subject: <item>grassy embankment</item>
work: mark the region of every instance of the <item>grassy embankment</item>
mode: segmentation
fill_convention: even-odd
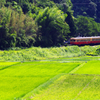
[[[75,57],[84,56],[88,54],[91,55],[96,55],[96,53],[94,53],[99,47],[100,49],[100,46],[94,46],[96,47],[90,46],[84,46],[80,47],[76,46],[68,46],[66,47],[55,47],[47,48],[35,47],[24,49],[16,50],[0,51],[0,61],[22,61],[20,62],[27,61],[41,60],[45,59],[43,60],[47,59],[56,58],[67,57],[67,58],[71,57]]]

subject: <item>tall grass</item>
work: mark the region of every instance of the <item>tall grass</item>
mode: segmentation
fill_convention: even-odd
[[[52,58],[58,58],[65,57],[70,58],[68,57],[73,57],[86,56],[84,55],[88,54],[92,52],[94,52],[100,47],[98,46],[94,46],[96,47],[90,46],[84,46],[80,47],[76,46],[69,46],[65,47],[52,47],[48,48],[34,47],[23,49],[15,50],[17,49],[13,50],[10,50],[0,51],[0,61],[27,61],[40,60]]]

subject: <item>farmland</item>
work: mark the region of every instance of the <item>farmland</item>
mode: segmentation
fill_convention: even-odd
[[[46,89],[43,90],[38,92],[39,93],[33,93],[33,95],[31,97],[32,100],[46,100],[48,97],[48,100],[98,100],[100,97],[100,84],[97,82],[100,82],[100,76],[94,76],[96,77],[89,75],[75,75],[67,74],[60,77],[60,78],[56,80],[53,84],[49,85]]]
[[[100,82],[99,71],[100,62],[99,61],[99,57],[95,57],[96,61],[92,60],[92,56],[90,62],[90,57],[86,57],[88,61],[86,63],[86,59],[84,62],[85,57],[79,59],[76,57],[72,58],[73,62],[71,61],[71,57],[67,63],[67,61],[68,59],[63,58],[59,58],[62,60],[54,59],[56,61],[44,61],[24,62],[1,62],[0,78],[0,83],[1,81],[0,88],[0,99],[5,100],[17,100],[18,98],[23,99],[21,98],[28,100],[26,99],[39,100],[46,100],[47,96],[48,98],[48,100],[53,100],[51,99],[60,100],[64,100],[69,99],[67,100],[78,99],[89,99],[94,98],[98,99],[99,97],[100,90],[100,86],[98,82]],[[88,95],[92,94],[91,95],[91,96]],[[66,63],[65,61],[66,59]],[[95,72],[94,70],[95,68]]]
[[[55,81],[45,88],[39,88],[39,89],[37,88],[33,91],[25,96],[24,98],[33,100],[46,100],[48,97],[48,100],[99,100],[100,98],[100,83],[99,85],[100,81],[100,75],[99,71],[100,67],[100,61],[98,60],[99,61],[95,60],[97,61],[92,60],[94,61],[83,62],[85,63],[82,62],[79,66],[76,67],[71,71],[69,73],[63,74],[57,79]]]
[[[49,62],[26,62],[24,63],[19,63],[1,70],[0,73],[0,99],[3,100],[14,100],[12,99],[20,97],[22,96],[33,90],[35,88],[47,81],[51,78],[61,73],[67,73],[69,72],[80,64],[81,63],[65,63],[51,62],[53,63]],[[5,95],[6,93],[6,97]],[[70,67],[71,66],[73,67]]]
[[[49,56],[50,55],[46,56],[40,56],[46,59],[38,60],[34,61],[36,60],[31,61],[32,57],[32,52],[34,57],[35,53],[32,51],[28,50],[24,50],[28,52],[28,54],[30,53],[31,58],[28,58],[24,55],[25,58],[22,57],[23,60],[19,60],[22,59],[18,56],[22,55],[26,53],[21,51],[23,51],[23,50],[13,51],[1,51],[1,59],[2,57],[0,64],[0,100],[48,100],[59,100],[96,100],[100,98],[100,71],[100,56],[79,56],[73,57],[78,54],[76,52],[81,50],[77,47],[68,48],[70,49],[65,48],[61,48],[59,49],[64,51],[63,52],[59,51],[58,52],[59,48],[56,48],[58,50],[52,50],[51,53],[53,55],[50,59]],[[88,52],[83,49],[84,47],[80,49],[84,51],[80,52],[80,54],[84,54],[82,52]],[[65,49],[67,50],[66,58],[64,55]],[[53,52],[57,54],[55,58],[52,57],[54,56]],[[14,57],[13,52],[15,55],[16,59],[12,58]],[[43,51],[39,54],[43,55]],[[71,48],[74,48],[76,51],[72,51],[74,50]],[[18,53],[19,51],[19,55],[15,53],[17,52]],[[60,52],[62,56],[63,54],[63,57],[60,56]],[[13,54],[10,56],[8,55]],[[34,48],[30,49],[33,50],[33,49]],[[50,51],[46,51],[49,52],[51,52]],[[48,55],[46,54],[44,54],[44,55]],[[52,49],[54,48],[49,48]],[[8,58],[5,57],[7,56]],[[7,61],[4,60],[6,59]]]

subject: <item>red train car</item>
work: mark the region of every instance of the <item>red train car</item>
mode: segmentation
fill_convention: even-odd
[[[71,38],[70,40],[70,44],[75,45],[81,45],[94,44],[99,44],[100,42],[100,36],[95,36],[93,37],[79,37]]]

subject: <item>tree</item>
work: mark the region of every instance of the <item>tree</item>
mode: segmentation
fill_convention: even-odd
[[[10,47],[14,47],[18,46],[18,47],[22,46],[23,47],[28,47],[34,45],[35,41],[35,38],[37,33],[38,27],[35,22],[32,18],[27,16],[22,13],[19,13],[15,11],[10,9],[11,8],[6,8],[4,7],[0,9],[0,49],[6,49]]]
[[[47,7],[46,8],[39,11],[39,13],[36,18],[36,22],[37,22],[39,26],[41,26],[40,32],[40,36],[39,34],[37,38],[38,44],[38,45],[43,46],[52,46],[56,45],[57,46],[58,44],[62,44],[65,39],[65,38],[69,32],[69,27],[67,23],[65,21],[66,16],[67,18],[67,14],[65,14],[60,10],[56,7],[51,8]]]
[[[64,13],[68,15],[65,20],[66,22],[67,23],[68,23],[70,30],[69,38],[71,36],[75,36],[76,34],[76,29],[74,21],[73,17],[74,19],[73,15],[73,11],[71,10],[72,8],[72,4],[70,0],[66,0],[68,1],[64,0],[66,1],[62,0],[62,2],[60,2],[59,6],[58,4],[59,9],[61,9]]]
[[[96,23],[93,18],[83,17],[85,16],[80,16],[76,19],[77,21],[76,20],[77,33],[79,33],[82,35],[80,36],[96,36],[100,34],[100,29],[99,28],[100,24]],[[78,35],[79,34],[77,34],[77,35]]]

